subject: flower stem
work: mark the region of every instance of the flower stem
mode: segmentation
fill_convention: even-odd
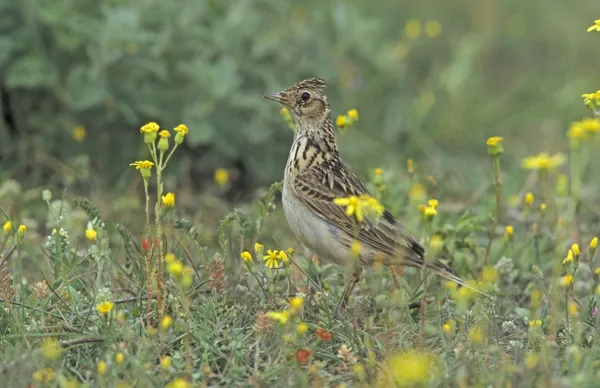
[[[484,266],[487,266],[492,244],[495,236],[495,230],[499,221],[501,194],[500,164],[499,155],[493,156],[494,176],[495,194],[496,194],[494,215],[492,225],[490,232],[484,260]]]
[[[150,322],[151,313],[152,291],[151,281],[152,277],[152,249],[148,248],[146,253],[147,286],[147,301],[148,305],[147,322],[147,327],[150,327],[151,321]],[[143,179],[144,185],[145,197],[146,205],[145,203],[146,223],[146,230],[145,234],[149,245],[152,240],[151,236],[150,225],[150,219],[149,206],[150,200],[148,188],[148,179]]]

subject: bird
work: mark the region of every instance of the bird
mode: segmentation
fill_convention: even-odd
[[[266,94],[263,98],[277,102],[289,110],[295,121],[294,137],[285,168],[282,193],[282,206],[287,221],[297,240],[321,259],[340,265],[345,265],[357,255],[352,255],[352,243],[358,241],[360,249],[351,280],[344,291],[341,306],[345,306],[355,284],[359,282],[362,266],[368,266],[377,261],[390,266],[402,266],[422,268],[426,265],[429,270],[444,278],[470,288],[452,269],[439,260],[426,262],[424,247],[390,212],[382,207],[380,217],[365,217],[358,223],[356,215],[348,215],[347,209],[335,203],[338,198],[372,198],[361,181],[343,161],[340,155],[332,118],[331,107],[325,92],[327,84],[323,78],[309,78],[294,84],[281,92]]]

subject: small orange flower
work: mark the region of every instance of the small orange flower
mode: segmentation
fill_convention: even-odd
[[[301,364],[306,364],[311,356],[313,352],[309,349],[300,349],[295,352],[295,357],[298,363]]]
[[[328,342],[332,340],[332,333],[326,331],[322,328],[316,328],[315,330],[315,334],[323,341]]]

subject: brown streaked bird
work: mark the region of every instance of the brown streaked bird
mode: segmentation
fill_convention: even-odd
[[[386,210],[377,220],[366,218],[360,223],[356,222],[354,216],[348,216],[344,208],[334,204],[334,198],[368,195],[366,188],[356,176],[344,163],[340,157],[333,124],[330,106],[325,93],[326,83],[322,78],[310,78],[295,84],[280,93],[266,94],[264,98],[278,102],[287,108],[294,117],[296,125],[294,138],[285,169],[282,199],[284,212],[290,227],[298,240],[320,258],[342,265],[347,264],[354,257],[350,250],[353,241],[357,240],[361,246],[359,257],[360,264],[371,265],[376,259],[388,265],[397,265],[422,268],[424,264],[424,248],[394,216]],[[445,278],[471,288],[451,269],[440,261],[427,262],[427,268]],[[353,287],[359,279],[360,266],[353,272],[353,280],[346,288],[342,305],[346,304]]]

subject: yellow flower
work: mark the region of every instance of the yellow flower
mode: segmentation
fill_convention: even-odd
[[[564,277],[563,275],[562,282],[563,286],[568,287],[572,286],[574,281],[574,277],[571,275],[565,275]]]
[[[567,132],[567,137],[572,140],[584,140],[588,138],[588,135],[583,128],[578,122],[574,122],[569,128]],[[578,144],[576,143],[571,143],[574,144]]]
[[[306,333],[308,330],[308,326],[307,324],[302,322],[303,323],[298,324],[297,328],[296,329],[296,333],[297,331],[298,335],[302,335]]]
[[[578,315],[578,307],[576,303],[572,302],[570,302],[567,308],[569,316],[573,316],[573,317]]]
[[[82,126],[76,126],[72,131],[72,137],[75,142],[80,143],[84,141],[86,136],[86,131],[84,127]]]
[[[175,202],[175,197],[174,193],[170,192],[165,195],[162,196],[162,203],[165,208],[170,208],[174,206]]]
[[[600,285],[598,285],[595,290],[595,293],[598,295],[600,295]]]
[[[214,181],[217,185],[222,186],[226,185],[229,181],[230,180],[230,176],[228,170],[224,168],[219,168],[215,170],[214,175]]]
[[[368,212],[372,212],[379,216],[383,214],[385,210],[384,208],[377,199],[367,194],[364,194],[359,197],[360,203],[360,207],[364,208]]]
[[[381,176],[383,173],[384,172],[382,168],[375,168],[373,171],[374,175],[379,176]]]
[[[488,266],[483,268],[482,273],[482,281],[485,283],[494,283],[496,282],[498,278],[498,274],[496,269],[492,266]]]
[[[507,240],[511,240],[514,234],[514,227],[510,225],[509,225],[505,227],[505,239]]]
[[[594,21],[594,24],[587,29],[587,32],[598,31],[600,32],[600,19]]]
[[[290,247],[290,248],[287,249],[287,253],[290,257],[294,257],[293,256],[295,252],[295,249]]]
[[[170,252],[165,255],[165,263],[169,264],[170,263],[176,260],[176,256],[172,253]]]
[[[187,135],[189,131],[188,127],[187,126],[183,124],[179,124],[178,126],[174,128],[174,130],[177,134],[181,134],[183,136]]]
[[[541,153],[537,155],[523,159],[522,163],[522,167],[527,170],[546,170],[544,171],[552,170],[559,166],[563,164],[566,160],[564,155],[559,153],[551,156],[546,153]]]
[[[389,381],[381,381],[380,386],[424,386],[430,379],[434,370],[434,361],[430,354],[415,350],[410,350],[404,353],[390,357],[386,363],[385,369],[386,373],[382,374],[383,379],[387,378]]]
[[[3,230],[5,234],[9,233],[12,229],[12,225],[11,221],[6,221],[3,226]]]
[[[158,124],[154,122],[149,122],[140,128],[140,132],[143,133],[157,133],[160,128]]]
[[[404,27],[404,31],[406,36],[411,39],[415,39],[419,37],[421,34],[421,22],[417,19],[409,19],[406,23]]]
[[[102,376],[107,374],[108,368],[106,361],[102,360],[97,364],[97,371],[99,375],[103,375]]]
[[[429,218],[432,218],[437,215],[437,210],[434,208],[430,206],[427,206],[424,210],[424,215]]]
[[[279,268],[279,266],[278,251],[276,250],[274,251],[269,249],[263,259],[265,262],[265,266],[272,269],[275,268]]]
[[[247,251],[245,251],[241,253],[241,257],[246,264],[251,264],[253,260],[252,255]]]
[[[452,281],[446,281],[444,284],[444,288],[449,290],[453,290],[457,288],[458,287],[457,283],[456,283]]]
[[[158,131],[158,136],[162,138],[169,138],[171,135],[168,130],[163,130],[159,132]]]
[[[173,276],[176,277],[180,276],[183,272],[184,266],[182,262],[177,260],[175,260],[167,265],[167,272]]]
[[[488,138],[488,139],[486,143],[488,146],[492,147],[502,143],[503,141],[503,137],[495,136]]]
[[[411,203],[412,203],[418,202],[426,199],[427,193],[425,186],[419,183],[414,183],[409,189],[408,196]]]
[[[173,318],[171,316],[167,315],[165,315],[162,319],[160,325],[161,329],[166,330],[168,330],[171,326],[173,322]]]
[[[277,258],[283,262],[283,263],[287,263],[289,262],[289,258],[288,257],[284,251],[278,251]]]
[[[257,242],[255,242],[254,247],[254,251],[256,255],[261,256],[263,255],[264,251],[264,246],[261,244]]]
[[[531,370],[537,367],[539,361],[539,357],[537,353],[529,352],[526,356],[524,360],[524,362],[526,369]]]
[[[573,253],[574,258],[577,260],[581,253],[579,247],[579,245],[575,243],[575,244],[572,245],[571,249]]]
[[[162,356],[160,360],[160,364],[162,369],[164,370],[168,370],[170,365],[171,365],[171,358],[167,356]]]
[[[134,166],[137,170],[144,169],[151,169],[154,165],[154,163],[150,161],[146,160],[142,160],[144,161],[136,161],[130,164],[130,166]]]
[[[333,202],[337,205],[346,207],[346,215],[350,216],[354,215],[356,219],[360,224],[364,219],[361,208],[359,199],[356,195],[343,198],[335,198]]]
[[[294,297],[290,299],[290,305],[292,309],[297,310],[301,309],[303,305],[304,301],[302,297]]]
[[[425,32],[428,37],[433,39],[434,38],[438,37],[441,33],[442,29],[442,27],[439,21],[435,20],[428,20],[425,24]]]
[[[181,284],[185,287],[188,288],[192,285],[193,282],[194,270],[191,266],[187,266],[183,269],[182,274]]]
[[[450,320],[449,320],[445,322],[442,327],[443,333],[448,336],[454,335],[455,327],[454,321]]]
[[[166,388],[192,388],[192,384],[185,379],[180,377],[181,378],[177,378],[167,385]]]
[[[541,328],[542,326],[542,321],[540,320],[530,320],[528,323],[530,328]]]
[[[598,237],[594,237],[591,241],[589,247],[590,245],[590,249],[596,249],[598,244]]]
[[[106,316],[107,315],[113,310],[114,306],[114,304],[113,303],[109,301],[105,301],[96,305],[96,308],[99,313]]]
[[[17,230],[17,236],[19,241],[21,241],[24,237],[25,234],[27,230],[26,226],[24,224],[20,224]]]
[[[33,375],[33,379],[37,382],[44,383],[48,383],[54,380],[56,375],[56,372],[51,368],[46,367],[48,368],[43,368],[36,371]]]
[[[479,326],[475,326],[469,331],[468,335],[469,341],[476,345],[478,345],[482,343],[484,339],[484,329]]]
[[[433,208],[436,209],[437,209],[438,205],[439,205],[439,201],[436,199],[430,199],[427,204],[428,204],[428,206]]]
[[[122,364],[124,362],[125,358],[124,354],[120,352],[115,355],[115,360],[117,364]]]
[[[435,235],[431,237],[430,243],[430,247],[434,253],[438,252],[442,249],[444,242],[443,238],[439,235]]]
[[[359,256],[362,248],[362,244],[357,240],[353,240],[350,247],[350,252],[355,256]]]
[[[274,320],[279,322],[279,323],[283,325],[287,323],[290,315],[288,311],[278,312],[274,312],[270,311],[265,314],[266,317]]]
[[[358,113],[356,109],[352,109],[347,112],[348,117],[350,117],[353,121],[357,121],[359,118],[359,117]]]
[[[532,205],[534,201],[534,197],[532,193],[530,192],[528,192],[525,196],[524,203],[529,206],[531,206]]]
[[[573,253],[572,249],[569,249],[568,253],[566,257],[563,261],[563,265],[566,265],[573,262]]]
[[[540,212],[543,213],[547,210],[547,205],[545,203],[541,203],[543,204],[540,204]]]
[[[336,119],[336,125],[341,128],[343,128],[347,123],[346,116],[342,115],[338,115]]]
[[[95,229],[86,229],[85,234],[86,238],[91,241],[96,241],[97,239],[97,233]]]
[[[54,338],[50,338],[42,342],[41,349],[42,354],[46,359],[51,360],[55,360],[59,358],[62,352],[61,346],[58,340]]]

